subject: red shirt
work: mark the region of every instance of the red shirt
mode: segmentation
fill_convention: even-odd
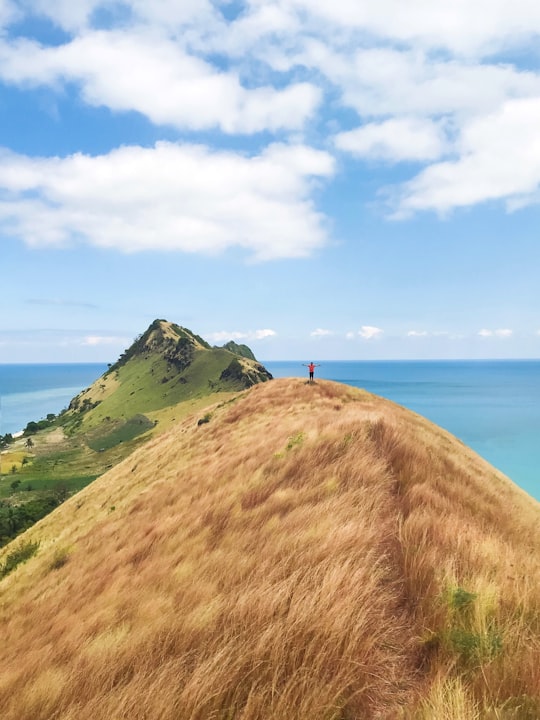
[[[312,363],[308,365],[308,369],[310,373],[314,372],[315,366],[316,365]]]

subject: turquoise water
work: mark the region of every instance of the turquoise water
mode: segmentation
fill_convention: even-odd
[[[66,407],[74,396],[94,382],[108,367],[104,364],[0,364],[0,434],[14,433],[23,429],[29,421],[36,421],[45,417],[49,413],[57,413]]]
[[[540,500],[540,361],[379,361],[375,362],[324,362],[316,369],[315,378],[324,378],[363,388],[390,399],[423,415],[451,432],[507,475],[536,499]],[[96,380],[107,369],[105,364],[57,364],[53,365],[0,365],[0,434],[22,430],[30,420],[39,420],[51,412],[56,413],[68,405],[73,396]],[[263,362],[275,377],[307,376],[307,368],[302,367],[302,361]]]
[[[421,414],[451,432],[503,472],[535,498],[540,500],[540,361],[506,361],[420,361],[324,362],[315,370],[315,377],[337,381],[367,390],[392,400]],[[307,376],[307,368],[302,367],[302,362],[264,362],[274,377]]]

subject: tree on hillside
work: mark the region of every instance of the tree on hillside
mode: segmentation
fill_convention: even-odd
[[[6,447],[11,443],[15,440],[14,439],[11,433],[6,433],[6,434],[2,436],[0,434],[0,447]]]
[[[34,443],[31,437],[28,437],[25,443],[26,448],[30,449],[34,447]]]
[[[28,422],[24,430],[24,435],[26,436],[37,433],[40,428],[39,427],[38,423],[34,421],[29,421],[31,422]]]

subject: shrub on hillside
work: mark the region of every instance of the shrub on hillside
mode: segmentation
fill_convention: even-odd
[[[19,565],[25,562],[36,554],[39,547],[39,542],[26,541],[21,543],[21,544],[7,555],[4,564],[0,566],[0,579],[5,577]]]
[[[234,358],[226,368],[222,372],[220,376],[220,380],[237,381],[244,381],[244,371],[241,364],[238,359]]]

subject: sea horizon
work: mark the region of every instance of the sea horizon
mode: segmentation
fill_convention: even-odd
[[[315,379],[327,379],[362,388],[393,401],[424,416],[449,431],[487,460],[535,498],[540,501],[540,450],[537,439],[540,435],[540,360],[525,358],[513,359],[492,358],[488,359],[352,360],[316,360]],[[36,421],[51,413],[57,414],[67,407],[73,397],[91,384],[106,371],[108,363],[0,363],[0,434],[21,432],[29,421]],[[306,360],[260,360],[275,377],[307,377]]]
[[[536,499],[540,501],[540,449],[538,441],[540,434],[540,360],[528,359],[477,359],[455,360],[404,360],[320,361],[320,367],[315,368],[315,378],[334,380],[380,395],[425,417],[453,434]],[[308,375],[302,361],[269,361],[264,364],[275,377]]]
[[[0,435],[21,432],[30,421],[38,421],[50,413],[58,414],[69,405],[72,398],[95,381],[107,368],[107,363],[0,363]]]

